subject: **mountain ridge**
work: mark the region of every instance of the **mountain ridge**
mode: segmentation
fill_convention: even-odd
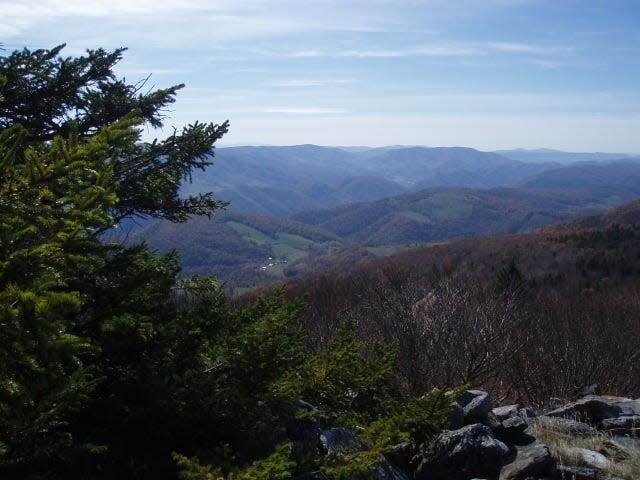
[[[558,163],[526,163],[489,152],[483,152],[465,147],[385,147],[366,149],[362,148],[350,149],[312,145],[298,145],[283,147],[262,147],[254,146],[218,148],[213,160],[214,166],[194,176],[191,184],[183,185],[183,194],[191,194],[213,191],[217,197],[232,201],[230,209],[275,216],[285,217],[305,210],[329,208],[345,203],[377,199],[436,186],[451,185],[479,188],[488,188],[511,184],[532,175],[562,165]],[[359,188],[350,188],[347,179],[361,178]]]

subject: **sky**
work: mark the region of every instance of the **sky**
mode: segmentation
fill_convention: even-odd
[[[148,84],[159,88],[184,83],[163,130],[146,132],[145,136],[162,138],[175,128],[197,121],[220,123],[229,119],[232,128],[219,145],[261,144],[276,145],[308,144],[354,146],[412,145],[473,147],[482,150],[521,148],[546,148],[582,152],[591,151],[640,153],[640,0],[224,0],[114,0],[106,1],[62,0],[25,1],[0,0],[0,43],[5,50],[51,48],[65,42],[64,56],[79,56],[88,48],[128,48],[115,73],[133,83],[151,75]]]

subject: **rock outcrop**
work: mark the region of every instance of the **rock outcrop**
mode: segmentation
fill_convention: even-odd
[[[493,433],[489,427],[480,423],[475,423],[453,431],[446,430],[439,435],[429,456],[428,460],[423,461],[417,468],[415,476],[416,480],[464,480],[472,478],[495,478],[499,473],[505,459],[509,454],[509,448],[502,442],[494,437]]]
[[[468,390],[454,402],[453,414],[450,418],[450,429],[442,432],[428,444],[420,445],[404,444],[398,447],[398,451],[382,455],[372,478],[380,480],[469,480],[473,479],[496,480],[614,480],[607,473],[616,458],[640,456],[640,441],[637,434],[640,427],[640,399],[590,395],[547,412],[539,412],[516,405],[501,406],[494,408],[489,393],[477,390]],[[600,451],[567,446],[562,452],[562,458],[574,459],[576,464],[563,465],[556,463],[548,447],[533,435],[540,430],[573,437],[609,435]],[[327,456],[340,451],[354,452],[367,450],[367,446],[354,431],[342,428],[319,431],[314,424],[314,432],[318,432],[319,441]]]

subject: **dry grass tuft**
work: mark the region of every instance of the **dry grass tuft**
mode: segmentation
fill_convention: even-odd
[[[583,436],[571,435],[551,430],[540,425],[531,426],[533,435],[548,446],[555,460],[559,464],[589,467],[575,451],[576,448],[583,448],[603,454],[612,462],[609,468],[598,469],[600,473],[608,476],[631,480],[640,479],[640,454],[629,453],[628,451],[618,449],[607,443],[612,437],[604,432],[597,435]]]

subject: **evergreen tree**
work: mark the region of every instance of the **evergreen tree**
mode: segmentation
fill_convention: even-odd
[[[146,79],[133,85],[116,78],[112,70],[122,57],[125,48],[109,52],[102,49],[88,50],[86,55],[75,58],[60,56],[64,44],[49,50],[21,50],[0,58],[0,76],[6,79],[2,92],[4,98],[0,105],[0,129],[4,130],[19,123],[25,130],[24,143],[28,145],[51,141],[57,136],[67,138],[72,129],[80,139],[93,136],[106,126],[127,117],[136,117],[139,121],[137,127],[162,127],[166,107],[175,101],[175,94],[185,85],[178,85],[163,89],[146,91]],[[215,201],[209,193],[182,198],[178,195],[181,182],[196,170],[208,166],[213,144],[228,131],[228,121],[221,124],[203,124],[196,122],[160,141],[140,142],[139,137],[108,152],[103,160],[111,162],[118,200],[111,212],[116,221],[136,215],[159,217],[182,222],[191,214],[208,214],[223,206],[224,202]]]
[[[141,355],[162,350],[152,348],[163,333],[168,336],[177,317],[168,300],[178,271],[175,255],[159,259],[143,246],[128,248],[100,243],[98,234],[134,214],[185,220],[190,214],[210,214],[223,205],[208,194],[182,199],[178,194],[180,183],[196,169],[206,167],[215,141],[225,133],[229,125],[194,124],[162,141],[140,142],[142,128],[162,126],[162,109],[173,101],[179,86],[141,94],[143,84],[131,85],[115,78],[112,69],[124,51],[95,50],[80,58],[59,58],[62,45],[51,50],[21,51],[0,58],[0,471],[3,477],[13,478],[64,476],[71,472],[100,466],[97,458],[107,453],[114,472],[132,459],[116,459],[113,437],[103,434],[109,428],[100,421],[114,416],[91,417],[108,397],[115,409],[124,409],[128,400],[117,387],[132,377],[139,381],[153,364]],[[145,395],[154,395],[147,382]]]
[[[210,214],[223,205],[208,194],[183,199],[178,196],[179,184],[196,169],[206,167],[214,142],[226,132],[228,124],[194,124],[162,141],[140,142],[141,128],[161,126],[163,108],[172,102],[179,86],[142,94],[142,84],[130,85],[115,78],[112,69],[124,51],[90,51],[80,58],[59,58],[62,46],[51,50],[21,51],[0,58],[0,477],[10,479],[78,479],[289,478],[306,466],[320,467],[322,457],[302,458],[285,435],[286,425],[295,418],[294,399],[306,398],[317,403],[328,416],[355,423],[372,423],[372,443],[382,453],[417,430],[414,423],[445,418],[443,395],[412,403],[406,415],[392,391],[393,348],[357,341],[349,328],[341,329],[329,344],[315,353],[305,351],[305,336],[297,320],[305,303],[285,300],[281,294],[259,299],[245,308],[232,309],[214,278],[177,279],[179,268],[175,252],[160,257],[143,245],[126,246],[102,243],[99,234],[125,218],[138,215],[181,221],[194,214]],[[339,459],[335,472],[370,469],[377,459],[358,458],[355,468],[348,458]]]

